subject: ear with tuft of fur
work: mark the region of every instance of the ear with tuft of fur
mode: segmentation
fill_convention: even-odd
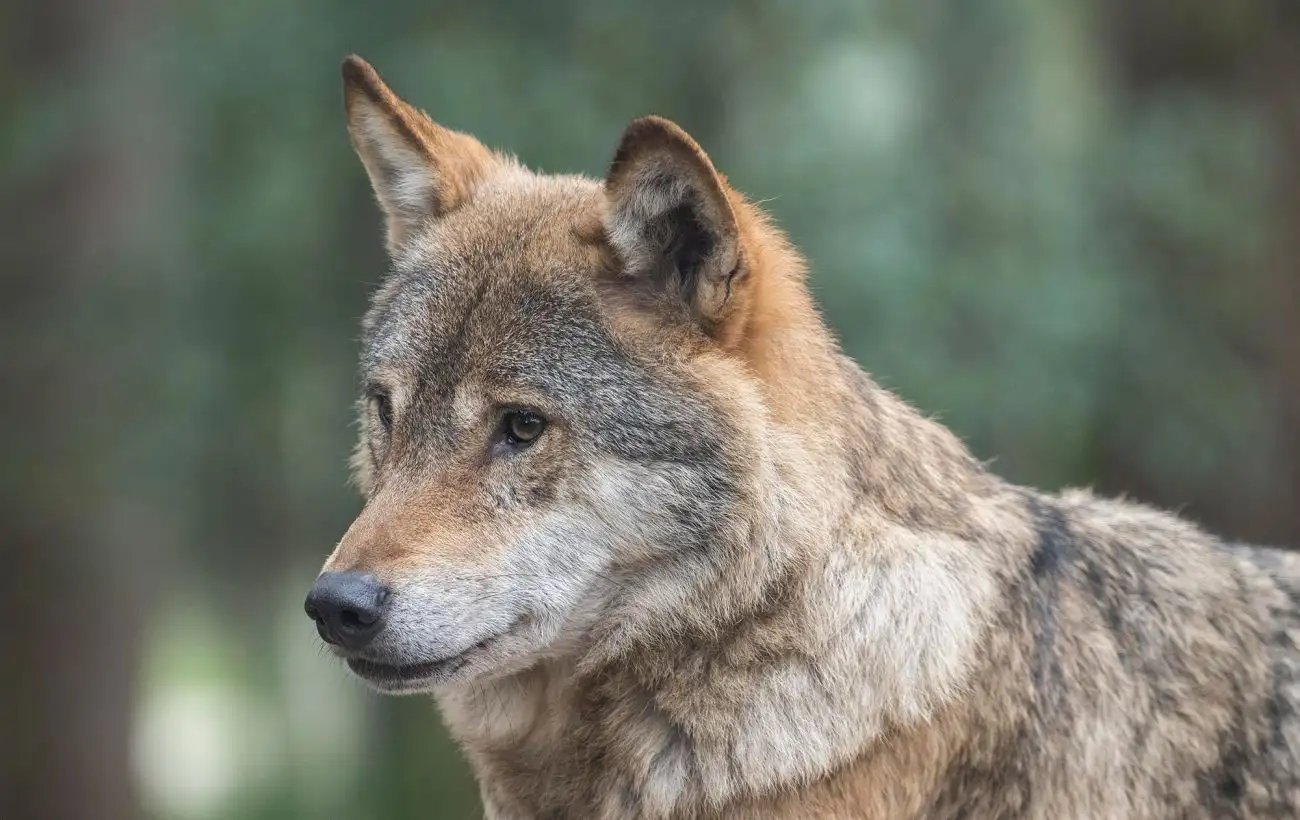
[[[389,253],[396,251],[419,224],[453,210],[470,196],[474,187],[500,163],[496,155],[472,137],[440,126],[396,95],[366,61],[353,54],[342,63],[345,102],[350,140],[366,169],[387,223]]]
[[[745,275],[738,225],[725,183],[699,145],[682,129],[666,119],[652,116],[633,119],[624,132],[605,182],[607,235],[629,278],[650,279],[656,287],[682,301],[708,332],[717,331],[738,306],[735,290]]]

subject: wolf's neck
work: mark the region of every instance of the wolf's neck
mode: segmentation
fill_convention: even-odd
[[[767,794],[822,777],[865,755],[882,755],[882,771],[889,771],[888,756],[906,750],[914,731],[960,730],[958,697],[979,665],[979,647],[1005,593],[997,564],[1025,542],[1019,496],[1006,484],[986,473],[955,436],[876,385],[830,344],[820,359],[795,364],[818,379],[803,387],[804,405],[783,414],[768,453],[769,502],[758,509],[746,555],[766,556],[765,572],[719,573],[723,588],[740,578],[762,579],[741,618],[719,619],[677,643],[646,647],[604,673],[606,681],[621,680],[617,696],[637,705],[620,730],[662,756],[679,758],[678,798],[716,804],[742,794]],[[931,738],[930,773],[940,770],[945,740]],[[658,757],[648,756],[627,765],[653,768]],[[894,740],[884,749],[878,741],[888,731]],[[666,784],[656,784],[649,792],[672,792]]]
[[[852,360],[844,356],[816,310],[804,280],[801,261],[786,245],[780,243],[766,248],[762,260],[767,270],[756,286],[752,315],[740,351],[760,382],[767,414],[795,439],[792,449],[772,454],[790,473],[800,460],[812,463],[815,476],[809,485],[794,490],[820,493],[831,506],[829,514],[837,519],[852,510],[868,509],[883,520],[912,527],[957,532],[967,530],[966,518],[971,514],[969,498],[1003,491],[1004,483],[984,470],[958,438],[945,427],[923,416],[894,394],[876,385]]]

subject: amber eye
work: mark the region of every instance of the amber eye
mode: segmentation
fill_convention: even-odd
[[[382,427],[386,432],[391,429],[392,421],[392,411],[391,398],[385,393],[377,392],[371,395],[371,399],[375,408],[375,413]]]
[[[516,445],[526,445],[537,439],[546,428],[546,422],[544,418],[535,412],[527,411],[512,411],[507,413],[504,419],[504,432],[510,443]]]

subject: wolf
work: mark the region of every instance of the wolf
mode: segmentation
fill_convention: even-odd
[[[348,129],[385,219],[390,268],[364,317],[356,477],[367,502],[322,568],[305,605],[321,636],[355,673],[381,693],[430,693],[475,770],[488,818],[1275,818],[1300,816],[1300,561],[1288,553],[1226,543],[1171,514],[1078,491],[1047,495],[996,477],[952,433],[879,386],[840,351],[808,293],[803,260],[766,216],[731,187],[692,138],[668,120],[645,116],[628,124],[604,179],[537,174],[465,134],[442,127],[394,94],[367,62],[351,56],[342,64]]]

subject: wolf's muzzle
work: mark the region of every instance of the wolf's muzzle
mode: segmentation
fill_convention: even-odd
[[[318,577],[304,604],[305,612],[315,621],[320,637],[328,643],[353,651],[363,649],[382,631],[391,590],[372,575],[353,572],[325,572]]]

